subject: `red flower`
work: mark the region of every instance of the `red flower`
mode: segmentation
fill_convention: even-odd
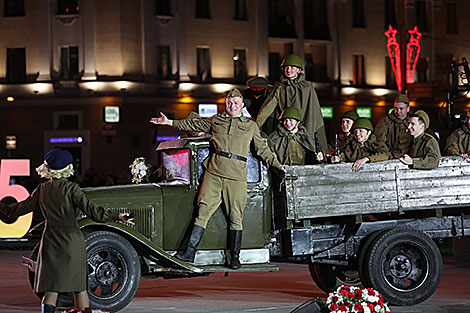
[[[380,299],[379,298],[378,304],[381,306],[385,305],[384,304],[384,302]]]
[[[374,309],[375,305],[371,303],[367,303],[368,308],[372,311],[374,311]]]
[[[375,296],[376,294],[374,290],[370,288],[366,289],[368,290],[368,295]]]
[[[348,311],[348,307],[346,305],[342,305],[339,307],[340,311],[347,312]]]
[[[356,303],[354,306],[354,309],[359,312],[362,312],[363,310],[363,308],[361,304],[360,303]]]
[[[334,311],[338,309],[338,305],[336,303],[332,303],[329,307],[330,311]]]

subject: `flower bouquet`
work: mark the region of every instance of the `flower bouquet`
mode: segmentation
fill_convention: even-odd
[[[330,313],[336,313],[378,313],[390,313],[390,310],[388,306],[384,301],[380,293],[371,288],[348,286],[342,285],[335,291],[330,293],[327,299],[326,306]]]
[[[129,167],[131,168],[131,174],[133,175],[132,179],[132,183],[136,183],[137,184],[143,182],[149,182],[149,178],[151,174],[152,170],[152,164],[144,157],[137,157]]]

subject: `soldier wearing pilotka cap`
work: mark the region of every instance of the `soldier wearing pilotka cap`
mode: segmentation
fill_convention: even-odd
[[[408,132],[413,138],[413,144],[410,151],[410,155],[406,154],[400,158],[400,161],[410,166],[410,168],[419,169],[432,169],[438,167],[439,165],[441,155],[438,141],[432,136],[424,131],[430,126],[430,120],[427,114],[423,110],[419,110],[414,114],[410,115],[409,119]]]
[[[246,204],[247,194],[247,172],[248,168],[246,163],[251,143],[254,147],[254,152],[270,165],[285,170],[274,154],[263,140],[256,122],[242,115],[243,99],[241,92],[237,89],[233,89],[227,94],[225,112],[206,119],[169,120],[162,112],[160,117],[152,118],[150,122],[160,125],[169,125],[179,130],[207,132],[211,134],[211,140],[215,150],[210,156],[210,160],[198,195],[197,204],[199,210],[185,251],[177,253],[176,257],[187,262],[194,262],[196,250],[203,235],[209,219],[223,201],[225,205],[230,222],[229,245],[231,253],[230,268],[235,269],[240,268],[239,254],[241,248],[243,211]]]

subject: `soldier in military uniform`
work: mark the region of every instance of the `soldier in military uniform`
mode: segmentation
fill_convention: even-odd
[[[277,130],[270,135],[269,139],[269,144],[271,148],[276,154],[280,163],[288,165],[294,165],[313,164],[315,160],[319,161],[323,160],[323,156],[321,152],[317,154],[315,150],[315,144],[314,137],[306,131],[306,129],[302,124],[302,118],[299,111],[293,107],[289,107],[283,111],[280,117],[280,122],[277,127]]]
[[[81,310],[86,310],[89,306],[89,301],[86,289],[88,280],[85,242],[82,234],[77,225],[77,217],[79,213],[84,213],[95,221],[102,222],[119,220],[133,224],[133,220],[124,213],[113,212],[100,206],[93,205],[81,190],[78,185],[67,180],[73,174],[72,155],[67,151],[60,149],[54,149],[47,153],[43,164],[36,169],[40,176],[49,180],[39,185],[28,198],[19,203],[8,206],[0,204],[0,215],[5,222],[13,222],[17,217],[30,213],[38,207],[46,220],[45,227],[40,244],[34,281],[34,292],[39,293],[45,293],[42,303],[42,313],[54,313],[58,292],[75,292],[75,304]],[[95,310],[92,312],[109,312],[106,310]]]
[[[410,112],[409,101],[408,96],[401,94],[395,99],[394,106],[394,111],[389,114],[377,123],[375,131],[377,138],[385,142],[389,149],[392,155],[392,158],[397,159],[409,152],[413,141],[411,135],[407,132],[409,112]]]
[[[269,117],[273,117],[274,119],[278,119],[282,111],[289,107],[294,107],[298,109],[301,115],[305,127],[310,134],[318,133],[320,146],[322,151],[328,151],[326,135],[321,109],[315,89],[311,83],[305,80],[305,76],[303,72],[303,63],[299,56],[290,53],[282,62],[281,67],[283,70],[283,75],[274,87],[273,91],[271,92],[262,106],[256,121],[259,127],[263,127]],[[271,132],[276,130],[272,128]]]
[[[332,156],[331,163],[337,163],[341,161],[346,162],[353,162],[352,171],[356,171],[360,169],[361,166],[367,162],[375,162],[388,160],[390,157],[390,153],[384,142],[376,138],[376,136],[372,133],[373,129],[372,123],[367,118],[359,118],[353,123],[352,130],[354,133],[354,140],[352,140],[344,147],[339,156]]]
[[[356,111],[355,110],[351,110],[344,113],[341,119],[341,128],[342,132],[338,135],[338,141],[339,149],[342,150],[348,143],[350,141],[354,139],[354,136],[351,130],[352,127],[354,123],[359,117]]]
[[[430,126],[430,120],[427,114],[423,110],[419,110],[415,114],[410,115],[409,120],[408,131],[413,138],[413,144],[409,155],[407,154],[403,155],[400,159],[401,162],[410,166],[410,168],[419,169],[432,169],[438,167],[439,165],[441,155],[438,142],[433,136],[424,131]]]
[[[269,85],[269,81],[265,77],[258,76],[248,79],[246,83],[247,87],[243,92],[244,101],[247,110],[251,117],[256,120],[261,107],[268,95],[272,88],[273,87]],[[271,118],[269,122],[267,121],[266,123],[271,125],[276,124],[277,121]]]
[[[447,139],[445,150],[446,155],[451,156],[460,156],[466,159],[470,151],[470,117],[468,113],[465,122],[462,126],[453,132]]]
[[[230,268],[235,269],[240,268],[239,254],[241,249],[243,211],[246,204],[247,192],[247,166],[246,162],[250,148],[252,142],[255,152],[270,165],[283,170],[284,168],[278,161],[275,155],[265,143],[262,138],[258,127],[253,121],[242,114],[243,100],[241,92],[237,89],[232,89],[226,97],[226,107],[224,113],[215,115],[211,118],[198,120],[169,120],[162,112],[160,117],[152,118],[150,122],[160,125],[168,125],[180,130],[200,131],[207,132],[212,134],[211,140],[216,151],[211,154],[209,164],[205,173],[197,201],[199,210],[186,250],[176,255],[179,259],[190,262],[194,262],[195,254],[206,227],[209,219],[219,206],[223,199],[230,221],[229,247],[231,252]]]

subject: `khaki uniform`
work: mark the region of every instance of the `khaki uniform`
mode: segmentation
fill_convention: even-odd
[[[284,109],[291,106],[297,108],[301,114],[304,125],[308,132],[313,136],[316,131],[319,135],[319,141],[321,149],[324,153],[328,151],[325,128],[318,98],[312,83],[306,81],[303,73],[299,73],[298,77],[292,80],[282,76],[279,81],[274,87],[274,89],[268,97],[261,108],[256,121],[259,127],[263,126],[268,118],[272,117],[277,120]],[[271,132],[275,131],[275,127]]]
[[[344,133],[338,134],[338,146],[340,151],[342,151],[350,141],[354,141],[354,136],[352,132],[350,132],[349,135],[347,135]]]
[[[446,143],[445,150],[446,155],[451,156],[459,155],[461,154],[470,153],[470,130],[467,125],[463,125],[462,127],[454,131],[448,138]]]
[[[47,221],[41,240],[37,262],[37,269],[35,273],[34,292],[79,292],[87,289],[88,276],[85,244],[83,236],[77,225],[77,216],[82,212],[95,221],[104,222],[117,220],[120,215],[116,212],[112,212],[100,206],[94,206],[83,193],[78,185],[63,178],[50,180],[39,185],[27,199],[15,205],[1,207],[3,213],[13,219],[31,212],[38,207]]]
[[[217,152],[228,153],[247,159],[252,142],[256,154],[269,164],[275,167],[281,166],[276,156],[265,143],[262,138],[258,126],[250,119],[243,116],[234,118],[225,113],[206,119],[196,120],[173,120],[173,126],[178,130],[202,131],[212,134],[211,140],[216,152],[211,155],[198,198],[197,202],[199,210],[195,225],[205,228],[210,217],[220,205],[223,199],[230,218],[230,230],[242,230],[243,211],[246,203],[247,191],[246,185],[248,168],[245,161],[235,158],[231,158],[217,154]]]
[[[346,162],[354,162],[365,157],[369,158],[370,162],[375,162],[384,161],[390,159],[390,153],[387,147],[383,141],[377,139],[375,135],[371,134],[367,140],[363,144],[359,143],[355,140],[351,140],[345,147],[340,154],[341,161]]]
[[[377,123],[374,133],[378,139],[384,141],[389,148],[392,155],[392,158],[397,159],[404,155],[409,153],[411,146],[413,142],[413,137],[407,132],[408,122],[408,116],[403,120],[398,119],[394,113],[392,112]]]
[[[312,163],[314,157],[313,154],[315,151],[315,144],[314,139],[311,134],[308,133],[303,125],[298,125],[298,131],[294,134],[285,129],[281,124],[279,124],[276,132],[273,132],[270,136],[269,144],[271,148],[276,154],[278,159],[282,164],[293,165],[300,165]]]
[[[409,167],[416,169],[430,169],[437,168],[439,165],[441,155],[438,143],[436,139],[427,133],[424,133],[417,137],[413,141],[413,145],[411,149],[410,155],[413,159],[413,164]]]

